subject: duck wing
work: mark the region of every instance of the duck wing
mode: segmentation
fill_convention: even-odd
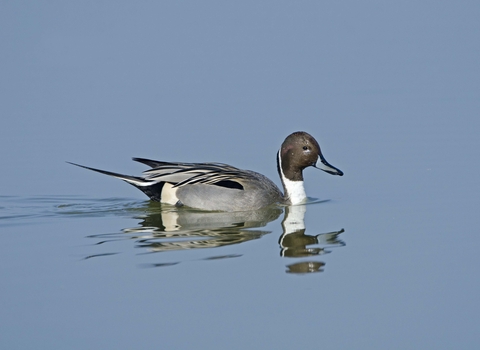
[[[179,163],[159,161],[141,158],[133,158],[133,160],[143,163],[153,168],[143,172],[143,180],[150,182],[165,182],[172,183],[175,187],[179,187],[196,184],[204,184],[221,186],[230,188],[243,189],[242,180],[250,179],[254,178],[253,174],[247,171],[222,163]]]

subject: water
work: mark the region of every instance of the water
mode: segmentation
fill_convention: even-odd
[[[0,15],[1,70],[0,137],[0,277],[0,349],[113,349],[152,348],[181,349],[359,349],[477,349],[480,343],[477,327],[480,310],[479,254],[479,169],[480,91],[479,4],[419,1],[398,3],[356,2],[179,2],[140,4],[125,2],[37,4],[29,1],[4,3]],[[303,129],[317,138],[327,160],[346,174],[338,178],[311,168],[305,171],[306,193],[312,197],[307,206],[270,208],[252,213],[208,213],[150,203],[140,191],[118,180],[69,165],[65,161],[138,176],[146,167],[129,160],[133,157],[189,162],[220,162],[260,172],[279,184],[274,156],[286,135]]]
[[[195,346],[192,340],[178,343],[175,339],[188,329],[194,339],[214,331],[211,346],[228,340],[232,335],[230,328],[251,326],[243,323],[246,318],[259,326],[260,319],[250,316],[260,308],[276,309],[274,299],[291,294],[294,280],[285,285],[284,277],[301,278],[310,274],[324,273],[330,253],[343,248],[345,244],[339,237],[344,231],[328,232],[305,228],[304,216],[316,207],[327,206],[329,202],[311,200],[311,204],[288,208],[276,207],[253,212],[237,213],[205,213],[190,209],[162,206],[157,203],[120,198],[95,199],[75,196],[3,197],[1,201],[3,215],[0,219],[3,234],[2,257],[3,275],[8,277],[9,283],[3,285],[3,295],[10,295],[2,307],[9,316],[9,332],[4,339],[14,344],[27,345],[28,340],[21,341],[24,327],[31,329],[30,335],[47,347],[60,347],[75,343],[79,348],[87,345],[131,347],[148,334],[155,334],[148,344],[160,333],[172,338],[166,345]],[[123,324],[135,335],[127,340],[117,333]],[[114,328],[101,326],[107,319],[120,321]],[[50,338],[49,329],[55,329],[61,336]],[[301,282],[303,293],[308,292],[310,283]],[[262,332],[253,336],[258,344],[264,336]],[[89,334],[85,339],[78,329]],[[272,318],[269,310],[263,317]],[[219,331],[224,326],[226,333]]]
[[[252,213],[206,213],[125,198],[96,199],[79,196],[1,197],[2,215],[0,222],[2,229],[1,267],[5,282],[2,287],[4,315],[9,315],[2,341],[25,348],[34,339],[45,347],[109,347],[154,346],[160,335],[166,347],[191,348],[200,340],[202,348],[235,342],[234,349],[251,344],[285,347],[300,344],[307,348],[316,348],[311,342],[320,336],[323,343],[340,348],[355,347],[352,342],[386,344],[407,334],[412,345],[449,347],[461,338],[475,344],[475,312],[478,283],[475,277],[476,242],[470,231],[462,232],[445,230],[445,222],[425,223],[425,213],[416,213],[418,207],[389,206],[365,207],[334,201],[313,201],[308,205],[269,209]],[[286,338],[280,335],[295,329],[294,334]],[[29,329],[29,339],[22,337],[25,328]],[[342,336],[348,330],[350,337]]]
[[[181,208],[149,201],[134,201],[122,198],[95,199],[78,196],[52,196],[24,197],[3,196],[2,201],[2,214],[0,223],[2,227],[28,226],[65,219],[74,220],[82,218],[105,218],[109,217],[126,218],[136,223],[115,232],[108,232],[92,234],[84,237],[93,241],[88,247],[83,260],[119,254],[108,249],[123,241],[132,242],[131,248],[142,250],[136,254],[150,261],[148,255],[152,253],[160,253],[177,252],[202,249],[209,253],[217,252],[216,248],[239,244],[258,239],[273,232],[262,228],[275,221],[285,212],[282,223],[282,234],[279,239],[280,255],[293,258],[312,257],[328,253],[327,247],[343,246],[345,244],[337,238],[344,230],[306,236],[304,220],[307,205],[288,207],[275,206],[249,212],[205,212],[185,207]],[[291,273],[302,273],[319,272],[323,263],[303,261],[292,267]],[[155,267],[176,265],[180,262],[140,262],[136,265]],[[243,255],[228,254],[207,256],[202,260],[212,260],[239,257]],[[310,200],[309,205],[325,203],[323,201]],[[317,268],[311,271],[309,263]]]

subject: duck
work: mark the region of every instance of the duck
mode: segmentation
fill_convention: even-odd
[[[225,212],[250,211],[273,205],[298,205],[306,202],[307,198],[304,187],[303,170],[308,167],[312,167],[322,170],[331,175],[343,176],[343,172],[326,161],[315,138],[306,132],[300,131],[291,134],[286,137],[277,153],[277,168],[284,190],[283,194],[274,182],[262,174],[249,170],[243,170],[227,164],[219,163],[188,163],[160,161],[143,158],[131,158],[150,167],[139,176],[131,176],[98,169],[70,162],[70,164],[120,179],[136,187],[148,196],[151,200],[180,207],[184,206],[205,211],[221,211]]]

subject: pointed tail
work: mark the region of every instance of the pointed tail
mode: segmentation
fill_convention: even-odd
[[[115,177],[125,181],[141,189],[141,187],[148,186],[149,186],[156,183],[154,182],[148,181],[140,177],[130,176],[103,170],[98,169],[85,166],[70,162],[67,162],[67,163],[83,168],[97,172],[107,175]]]

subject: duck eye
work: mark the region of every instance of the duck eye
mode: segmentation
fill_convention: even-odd
[[[308,150],[308,147],[307,146],[303,146],[303,150]]]

